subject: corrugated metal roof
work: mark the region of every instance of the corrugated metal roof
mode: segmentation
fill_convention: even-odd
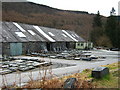
[[[73,31],[63,30],[56,29],[52,28],[37,26],[27,24],[12,22],[2,22],[2,33],[0,37],[0,42],[28,42],[32,41],[30,42],[34,41],[49,42],[73,42],[84,41],[84,39],[83,39],[74,32]]]

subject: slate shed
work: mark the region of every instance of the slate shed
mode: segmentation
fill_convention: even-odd
[[[45,27],[34,25],[27,24],[15,22],[9,22],[3,21],[2,24],[2,28],[0,29],[2,33],[0,37],[1,37],[0,45],[2,50],[1,54],[11,56],[20,55],[24,55],[28,53],[35,52],[39,52],[39,53],[44,51],[49,52],[47,51],[52,51],[56,52],[58,51],[62,51],[66,49],[74,49],[75,47],[75,43],[77,42],[81,42],[86,41],[83,39],[74,32],[72,31],[66,30],[62,30],[51,28]]]

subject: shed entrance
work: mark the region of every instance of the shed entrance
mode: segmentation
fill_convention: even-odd
[[[47,50],[50,51],[51,50],[50,47],[50,43],[47,43]]]
[[[22,43],[10,43],[10,55],[14,56],[18,55],[22,55]]]

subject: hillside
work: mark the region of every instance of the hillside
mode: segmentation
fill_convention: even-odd
[[[81,11],[73,11],[61,10],[53,8],[48,6],[37,4],[30,2],[11,2],[5,2],[3,3],[2,4],[2,19],[5,21],[15,21],[24,23],[33,24],[49,27],[61,29],[72,30],[79,34],[81,36],[85,39],[89,39],[89,34],[92,29],[92,23],[94,15],[87,12]],[[105,18],[106,17],[103,17],[103,21]]]

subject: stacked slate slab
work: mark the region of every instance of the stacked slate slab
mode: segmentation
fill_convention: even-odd
[[[76,78],[68,78],[64,83],[63,89],[64,88],[75,88],[76,87],[75,84],[77,80]]]

